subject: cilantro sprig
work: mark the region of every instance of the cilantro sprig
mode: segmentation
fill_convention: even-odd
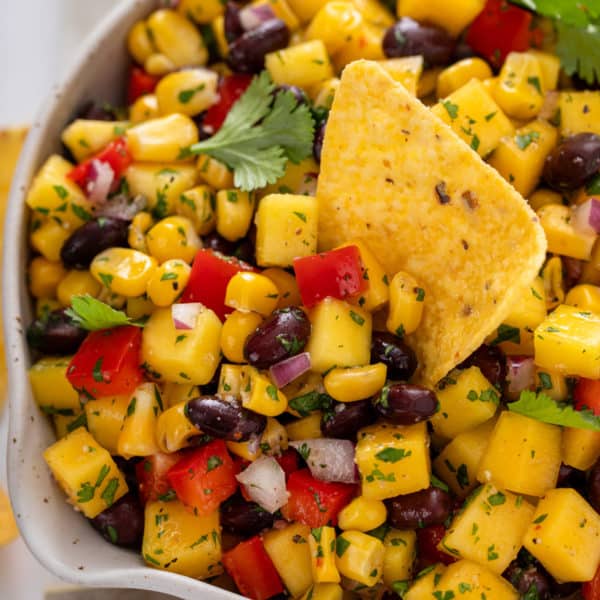
[[[273,98],[275,86],[267,72],[263,72],[255,78],[242,96],[233,106],[219,131],[210,138],[182,150],[182,156],[206,154],[224,163],[234,171],[234,186],[244,191],[251,191],[273,183],[284,174],[288,159],[296,164],[311,154],[314,134],[314,123],[309,107],[299,103],[291,92],[281,91]]]
[[[131,325],[142,327],[143,323],[139,321],[135,321],[129,318],[124,312],[117,310],[102,302],[86,294],[86,295],[73,296],[71,306],[65,312],[74,324],[89,331],[94,331],[127,325]]]
[[[600,431],[600,417],[595,415],[592,411],[587,409],[579,410],[574,409],[572,405],[564,402],[558,402],[543,393],[536,393],[532,391],[522,391],[518,401],[507,404],[509,410],[546,423],[563,426],[596,431]]]

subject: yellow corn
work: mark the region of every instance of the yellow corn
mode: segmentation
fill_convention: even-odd
[[[142,123],[149,120],[158,118],[160,114],[157,98],[155,94],[145,94],[137,99],[130,107],[129,114],[130,121],[134,124]]]
[[[487,62],[480,58],[466,58],[455,63],[443,70],[439,75],[437,82],[437,98],[445,98],[474,78],[481,80],[491,78],[493,74],[491,69]]]
[[[562,441],[562,459],[565,464],[576,468],[585,471],[591,468],[600,456],[600,432],[596,431],[565,427],[563,430]]]
[[[400,83],[406,88],[408,92],[415,96],[417,95],[418,84],[423,68],[424,61],[422,55],[387,59],[378,62],[390,76],[396,81]]]
[[[191,384],[181,384],[169,382],[163,385],[162,396],[164,406],[168,408],[172,407],[182,402],[186,402],[195,397],[200,396],[199,387]]]
[[[95,257],[90,266],[90,272],[97,281],[115,293],[128,297],[140,296],[145,293],[147,284],[157,265],[154,258],[135,250],[123,248],[109,248]]]
[[[395,275],[390,283],[390,306],[388,319],[386,324],[389,331],[401,337],[406,334],[413,333],[419,326],[422,316],[425,296],[425,292],[413,276],[404,272],[400,272]]]
[[[311,534],[308,539],[309,548],[311,553],[311,567],[314,583],[338,583],[341,579],[335,563],[335,550],[336,532],[334,527],[323,526],[311,530]]]
[[[217,92],[218,76],[214,71],[206,69],[188,69],[166,75],[158,84],[155,91],[160,111],[164,115],[178,113],[190,116],[194,116],[204,111],[218,100]]]
[[[134,161],[163,162],[169,162],[178,160],[182,149],[198,142],[198,131],[194,122],[187,116],[180,114],[171,114],[160,118],[148,120],[133,127],[127,131],[128,146]]]
[[[537,212],[542,207],[549,204],[562,204],[563,198],[560,194],[554,191],[545,189],[538,189],[529,196],[528,201],[532,209]]]
[[[385,56],[382,49],[382,45],[385,29],[364,21],[362,25],[346,42],[333,58],[335,67],[337,71],[341,71],[346,65],[353,61],[362,59],[371,60],[384,60]]]
[[[80,162],[103,149],[107,144],[116,138],[124,134],[129,125],[128,121],[107,121],[83,119],[77,119],[68,126],[62,132],[61,139],[71,152],[77,161]]]
[[[80,404],[79,395],[67,380],[66,373],[71,357],[46,357],[36,362],[29,370],[28,374],[33,396],[36,403],[46,414],[62,414],[66,416],[73,416],[80,411]]]
[[[255,312],[266,317],[273,312],[277,306],[279,298],[279,292],[275,284],[268,278],[260,274],[249,272],[240,272],[232,277],[227,286],[225,301],[225,305],[243,312]]]
[[[320,40],[313,40],[267,54],[265,61],[265,65],[275,83],[293,85],[304,88],[316,85],[333,77],[333,70],[325,44]]]
[[[539,62],[542,73],[542,89],[545,91],[549,91],[556,90],[558,83],[560,68],[560,59],[554,54],[532,49],[526,52],[535,57]]]
[[[250,227],[255,208],[255,199],[253,194],[232,189],[218,191],[216,198],[216,228],[219,234],[230,241],[236,241],[244,237],[248,231]]]
[[[285,428],[276,418],[268,417],[266,426],[261,437],[261,441],[260,445],[264,453],[272,455],[277,455],[288,449],[288,436]]]
[[[580,284],[569,290],[565,299],[565,304],[577,307],[584,311],[590,311],[600,315],[600,286],[587,284]]]
[[[61,249],[64,243],[71,235],[70,231],[66,229],[51,219],[43,223],[38,220],[34,230],[30,236],[30,242],[31,246],[50,262],[59,262]]]
[[[302,23],[306,23],[312,19],[318,11],[328,0],[287,0],[289,5]]]
[[[187,263],[191,263],[197,252],[202,247],[202,243],[195,231],[192,223],[189,219],[179,216],[172,216],[161,220],[149,230],[146,236],[146,241],[149,252],[157,261],[161,263],[170,259],[181,259]]]
[[[244,312],[237,310],[227,316],[221,332],[221,350],[227,360],[236,363],[241,363],[246,362],[244,356],[244,345],[249,335],[262,323],[263,319],[261,315],[255,312]]]
[[[35,313],[37,318],[45,318],[51,311],[57,310],[61,308],[61,304],[58,300],[51,298],[43,297],[37,299],[36,304],[36,308]]]
[[[150,213],[143,211],[135,215],[129,228],[128,237],[128,243],[130,247],[141,252],[147,253],[146,234],[149,229],[153,226],[154,221]]]
[[[343,530],[355,530],[365,532],[370,531],[385,523],[387,517],[387,513],[385,505],[381,500],[370,499],[360,496],[353,500],[345,507],[340,512],[338,516],[338,525]]]
[[[148,318],[156,307],[145,295],[137,297],[129,297],[126,301],[126,313],[128,317],[135,320],[136,319]]]
[[[138,64],[143,65],[148,58],[156,51],[150,35],[145,21],[137,21],[128,33],[127,44],[129,52],[132,57]]]
[[[85,407],[85,411],[88,431],[93,435],[94,439],[113,455],[117,453],[117,448],[118,440],[129,403],[129,396],[110,396],[87,401]]]
[[[261,274],[269,279],[277,286],[279,293],[279,299],[277,308],[282,308],[301,305],[301,299],[298,286],[295,277],[283,269],[274,267],[263,270]]]
[[[72,297],[76,295],[84,295],[88,294],[93,297],[97,296],[101,289],[101,285],[92,276],[88,271],[71,270],[65,276],[59,284],[56,291],[58,299],[62,306],[70,306]]]
[[[273,417],[277,416],[282,413],[287,409],[287,399],[284,394],[273,385],[269,378],[256,372],[252,372],[248,385],[241,390],[241,398],[243,406],[248,409],[263,415]]]
[[[216,198],[213,190],[208,185],[200,185],[186,191],[179,196],[179,200],[175,209],[178,214],[188,218],[193,224],[196,231],[199,235],[206,235],[214,230],[216,223]]]
[[[245,383],[246,367],[241,365],[223,364],[221,368],[217,394],[224,395],[226,394],[240,398],[242,383]]]
[[[218,190],[223,190],[232,189],[234,184],[232,171],[225,165],[207,155],[198,155],[197,165],[198,173],[202,180],[212,187]]]
[[[224,18],[222,15],[213,20],[211,26],[214,37],[216,41],[220,56],[224,59],[228,56],[229,52],[229,45],[225,35]]]
[[[357,367],[343,368],[335,368],[326,375],[324,379],[324,385],[328,394],[336,400],[342,402],[352,402],[368,398],[378,392],[385,384],[387,372],[387,368],[385,364],[381,363],[377,363],[369,365]]]
[[[61,262],[52,262],[40,256],[33,259],[29,265],[28,275],[29,287],[31,294],[37,298],[50,298],[55,297],[57,288],[61,280],[66,276],[67,272],[64,268]]]
[[[191,268],[187,263],[180,259],[172,259],[166,261],[155,270],[149,280],[146,289],[148,297],[154,305],[161,307],[169,306],[175,302],[182,293],[186,286],[190,276]]]
[[[315,439],[323,437],[321,429],[321,423],[322,415],[320,411],[317,411],[306,417],[293,421],[286,425],[286,431],[289,440],[296,441],[308,439]]]
[[[596,285],[600,285],[600,238],[598,238],[593,247],[590,259],[588,262],[584,263],[582,273],[580,280],[581,283],[587,283]]]
[[[311,88],[311,95],[314,99],[314,104],[315,108],[326,108],[328,111],[332,106],[335,94],[341,82],[340,78],[334,77],[329,79],[318,85]]]
[[[227,441],[226,444],[230,452],[235,455],[240,457],[245,460],[252,462],[261,456],[262,456],[262,451],[256,443],[248,442],[233,442]]]
[[[562,262],[560,258],[555,256],[547,261],[542,270],[542,276],[544,283],[547,310],[551,310],[555,308],[565,300],[565,292],[563,278]]]
[[[569,394],[569,390],[566,377],[562,374],[557,372],[538,368],[536,371],[536,381],[537,389],[558,402],[561,402],[566,400]]]
[[[307,40],[322,40],[329,54],[333,54],[339,50],[344,44],[347,37],[353,35],[362,24],[363,20],[361,12],[355,8],[352,2],[332,1],[326,3],[317,13],[312,20],[306,31],[305,35]]]
[[[256,0],[251,4],[254,6],[266,5],[272,10],[276,17],[284,21],[290,31],[294,32],[298,29],[300,24],[298,18],[295,13],[291,8],[287,0]]]
[[[144,69],[148,74],[156,76],[163,76],[176,70],[177,68],[176,64],[165,55],[157,52],[150,55],[146,60],[144,64]]]
[[[166,56],[178,67],[204,66],[208,59],[208,53],[198,29],[186,18],[172,10],[165,9],[156,11],[146,21],[157,49]]]
[[[351,0],[353,4],[361,13],[366,21],[376,26],[387,28],[394,24],[395,20],[394,16],[385,8],[384,8],[379,0]]]
[[[178,12],[192,19],[197,23],[202,24],[207,24],[224,13],[225,7],[225,3],[220,0],[181,0],[177,8]]]
[[[169,408],[160,414],[156,423],[156,439],[159,447],[162,452],[169,453],[175,452],[183,448],[188,447],[191,439],[201,434],[201,431],[195,427],[185,415],[186,400]]]
[[[378,539],[362,532],[350,530],[339,535],[336,544],[336,565],[341,575],[362,584],[371,587],[377,584],[382,576],[385,550],[382,542]]]

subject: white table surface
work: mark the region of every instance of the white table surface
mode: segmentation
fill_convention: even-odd
[[[64,75],[82,40],[89,32],[119,0],[0,0],[0,128],[15,125],[22,125],[31,122],[52,84]],[[28,551],[23,541],[20,539],[0,549],[0,600],[43,600],[46,591],[71,587],[59,581],[38,564]],[[6,477],[5,452],[7,436],[7,410],[0,417],[0,485],[6,489]]]

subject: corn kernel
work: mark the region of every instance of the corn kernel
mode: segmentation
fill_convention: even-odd
[[[219,16],[212,21],[211,26],[212,32],[217,44],[220,56],[224,59],[228,57],[229,51],[229,44],[225,35],[224,16]]]
[[[323,108],[330,110],[337,90],[341,82],[340,78],[334,77],[329,79],[318,85],[311,88],[311,95],[314,99],[314,108]]]
[[[62,142],[67,146],[77,161],[80,162],[100,151],[110,142],[123,134],[129,126],[129,122],[125,121],[107,121],[84,119],[76,119],[63,130],[61,137]]]
[[[376,26],[386,28],[392,26],[396,21],[393,15],[383,6],[379,0],[351,0],[353,5],[360,11],[366,21]]]
[[[62,306],[70,306],[72,297],[78,295],[88,295],[95,297],[100,293],[101,285],[92,276],[88,271],[71,270],[65,276],[59,284],[56,291],[58,299]]]
[[[419,326],[422,316],[425,296],[425,292],[413,276],[404,272],[400,272],[395,275],[390,283],[390,309],[388,319],[386,324],[389,331],[401,337],[413,333]]]
[[[562,262],[560,258],[555,256],[547,261],[542,270],[542,277],[544,282],[544,286],[546,302],[546,306],[548,310],[552,310],[564,301],[565,297],[565,292],[563,278]]]
[[[61,308],[61,304],[58,300],[53,298],[41,297],[36,300],[36,308],[35,312],[36,318],[47,318],[48,314],[52,312]]]
[[[268,278],[260,274],[249,272],[240,272],[232,277],[227,286],[225,301],[225,305],[243,312],[255,312],[266,317],[273,312],[277,306],[279,298],[279,292],[275,284]]]
[[[148,253],[145,233],[154,225],[154,221],[150,213],[143,211],[135,215],[129,228],[128,237],[128,243],[130,247],[141,252]]]
[[[39,222],[30,236],[30,245],[46,259],[51,262],[59,262],[61,259],[60,255],[61,249],[64,243],[71,235],[70,231],[61,226],[53,220],[49,220],[43,223]]]
[[[384,523],[387,518],[387,511],[385,505],[381,500],[370,499],[360,496],[353,500],[338,513],[338,525],[343,530],[355,530],[365,532],[375,529]]]
[[[187,263],[180,259],[172,259],[166,261],[155,270],[149,280],[146,289],[148,297],[154,305],[161,307],[169,306],[174,303],[184,290],[188,282],[191,271],[191,267]]]
[[[528,199],[529,204],[533,210],[537,212],[542,207],[549,204],[563,204],[563,197],[558,193],[554,191],[545,189],[538,189],[531,194]]]
[[[246,371],[245,367],[241,365],[223,364],[220,371],[220,375],[217,393],[223,395],[230,395],[239,398],[241,394],[242,383],[246,385],[245,379]]]
[[[176,64],[165,55],[161,53],[155,52],[148,57],[144,63],[144,70],[149,74],[155,76],[163,76],[176,70],[177,68]]]
[[[66,276],[67,272],[64,268],[61,262],[52,262],[41,256],[33,259],[29,265],[28,279],[30,292],[35,298],[50,298],[55,297],[58,285],[62,279]]]
[[[565,464],[580,470],[585,471],[591,468],[600,456],[600,431],[595,431],[575,428],[563,427],[562,444],[562,460]]]
[[[408,92],[415,96],[417,95],[418,83],[423,69],[424,61],[422,56],[413,56],[394,58],[378,61],[382,68],[396,81],[402,84]]]
[[[600,286],[587,284],[582,284],[571,288],[567,294],[564,303],[578,308],[584,311],[590,311],[600,315]]]
[[[326,375],[324,379],[324,385],[327,392],[331,397],[340,402],[352,402],[371,397],[379,391],[385,384],[387,373],[387,368],[385,364],[381,363],[377,363],[361,367],[335,368]]]
[[[202,236],[211,233],[214,229],[216,225],[216,198],[213,190],[208,185],[200,185],[184,192],[179,196],[179,200],[175,209],[178,214],[187,218],[192,222],[197,233]]]
[[[445,0],[429,0],[425,3],[421,0],[397,0],[397,17],[410,17],[421,22],[429,22],[443,28],[455,39],[467,27],[484,8],[485,0],[464,0],[459,3],[448,4]]]
[[[310,530],[311,534],[308,539],[309,548],[311,553],[311,567],[314,583],[338,583],[341,579],[335,563],[335,549],[336,533],[335,528],[324,526]]]
[[[175,452],[183,448],[188,447],[191,439],[201,434],[201,431],[194,426],[186,416],[185,411],[187,404],[187,400],[174,405],[162,412],[158,418],[156,424],[156,439],[159,447],[162,452],[169,453]]]
[[[287,0],[290,7],[294,12],[302,23],[306,23],[312,19],[318,11],[328,0]]]
[[[383,575],[383,565],[385,550],[383,543],[377,538],[358,531],[344,531],[338,538],[336,542],[336,565],[341,575],[362,584],[371,587],[377,584]]]
[[[151,56],[155,51],[153,43],[148,31],[145,21],[137,21],[128,33],[127,44],[129,52],[132,57],[138,64],[143,65],[149,56]]]
[[[244,237],[247,233],[250,227],[255,208],[255,200],[254,195],[248,192],[244,192],[233,189],[221,190],[217,193],[216,200],[216,228],[219,234],[229,241],[236,241]]]
[[[166,115],[174,113],[180,113],[191,117],[199,114],[207,109],[218,100],[217,91],[218,75],[209,69],[188,69],[166,75],[158,84],[155,92],[161,114]]]
[[[202,243],[195,231],[192,223],[189,219],[179,216],[172,216],[161,220],[149,230],[146,237],[146,241],[149,252],[159,263],[172,259],[180,259],[187,263],[191,263],[197,252],[202,247]]]
[[[145,94],[140,97],[130,106],[129,113],[129,117],[132,123],[136,124],[160,117],[160,113],[157,98],[155,94]]]
[[[383,541],[385,549],[383,572],[383,581],[386,586],[391,587],[395,581],[404,581],[412,579],[413,573],[413,567],[416,559],[417,543],[416,532],[411,530],[400,530],[393,528],[389,528]]]
[[[252,6],[268,6],[275,15],[275,16],[283,21],[291,32],[295,32],[299,27],[299,21],[294,11],[290,7],[287,0],[255,0],[252,4]]]
[[[225,3],[220,0],[181,0],[179,3],[177,8],[178,12],[185,16],[189,17],[199,24],[208,24],[214,19],[224,14],[224,9]]]
[[[558,83],[560,68],[560,59],[554,54],[533,49],[531,49],[526,53],[533,56],[538,60],[542,73],[542,89],[545,91],[549,91],[556,90]]]
[[[316,411],[308,416],[298,419],[287,424],[286,429],[288,439],[292,441],[298,441],[308,439],[317,439],[323,437],[321,426],[322,414],[320,411]]]
[[[317,13],[312,20],[306,31],[305,35],[307,40],[322,40],[329,54],[334,54],[344,45],[346,38],[358,30],[362,24],[363,20],[362,14],[354,6],[351,2],[332,1],[326,3]]]
[[[295,277],[283,269],[275,267],[263,270],[261,274],[271,280],[277,286],[279,293],[279,299],[277,308],[284,308],[294,306],[298,306],[302,304],[299,289]]]
[[[462,59],[448,67],[441,72],[437,81],[437,98],[445,98],[474,78],[481,80],[491,78],[493,74],[491,69],[487,62],[480,58],[474,58]]]
[[[234,185],[233,173],[226,165],[207,155],[198,155],[197,163],[198,175],[202,180],[215,189],[220,190],[232,189]]]
[[[261,315],[255,312],[244,312],[237,310],[228,315],[221,331],[221,350],[227,360],[236,363],[242,363],[246,362],[244,355],[244,347],[247,337],[262,323],[263,319]]]
[[[421,99],[427,98],[435,93],[439,76],[442,71],[442,68],[431,68],[425,70],[422,74],[418,82],[417,89],[417,97]]]
[[[244,407],[257,413],[267,416],[274,417],[286,411],[288,402],[284,394],[273,385],[269,378],[254,371],[250,376],[249,385],[241,389],[241,399]]]
[[[145,293],[147,284],[157,265],[155,259],[135,250],[123,248],[109,248],[95,257],[90,266],[90,272],[94,278],[115,293],[128,297],[140,296]]]

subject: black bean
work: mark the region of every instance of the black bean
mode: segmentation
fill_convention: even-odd
[[[414,529],[431,525],[442,524],[450,516],[452,509],[452,499],[449,493],[437,487],[432,486],[427,489],[389,499],[385,501],[388,511],[388,519],[391,525],[399,529]]]
[[[202,396],[189,401],[186,406],[186,415],[192,424],[204,433],[217,438],[238,442],[246,441],[252,437],[259,435],[264,431],[266,424],[266,417],[243,408],[236,400],[230,399],[225,400],[214,396]]]
[[[460,41],[456,46],[451,60],[452,63],[469,58],[475,57],[477,55],[472,48],[464,41]]]
[[[242,7],[236,2],[229,1],[226,5],[224,16],[224,31],[227,42],[232,43],[244,33],[244,30],[240,21],[239,14]]]
[[[500,390],[506,381],[507,368],[506,365],[506,359],[502,351],[496,346],[491,346],[483,344],[458,366],[461,370],[474,366],[478,367],[489,382]]]
[[[236,248],[236,244],[225,239],[216,232],[214,232],[207,235],[202,238],[203,244],[205,248],[213,250],[227,256],[233,256]]]
[[[116,545],[127,547],[140,548],[142,539],[144,523],[144,512],[142,507],[138,498],[132,494],[128,493],[117,501],[117,502],[90,521],[93,527],[99,531],[105,539]]]
[[[568,289],[575,286],[579,281],[583,272],[584,261],[571,257],[561,256],[561,260],[563,268],[563,280],[565,288]]]
[[[100,105],[92,101],[87,101],[78,112],[77,118],[90,120],[113,121],[118,118],[115,114],[115,109],[109,104]]]
[[[376,416],[370,401],[365,400],[356,402],[336,404],[331,411],[324,412],[321,422],[321,430],[324,436],[332,438],[355,440],[358,430],[374,422]]]
[[[421,24],[408,17],[404,17],[388,29],[383,40],[383,51],[388,58],[422,55],[426,66],[444,66],[449,64],[454,52],[456,44],[453,38],[444,30],[436,26]]]
[[[559,470],[558,480],[556,486],[562,488],[571,488],[579,490],[585,490],[586,480],[585,472],[568,465],[562,463]]]
[[[283,49],[288,45],[290,37],[290,31],[282,20],[275,18],[264,22],[256,28],[246,32],[230,44],[228,62],[232,69],[237,72],[248,73],[259,73],[264,67],[265,57],[268,53]]]
[[[517,590],[522,596],[520,597],[535,598],[538,600],[549,600],[551,596],[550,593],[551,584],[543,569],[539,569],[533,565],[524,568],[519,565],[517,561],[513,561],[503,574],[503,577],[509,581]]]
[[[321,158],[323,146],[324,139],[327,125],[327,119],[321,123],[316,132],[313,144],[313,155],[318,164],[321,162]]]
[[[304,348],[310,335],[311,329],[310,321],[302,310],[296,307],[289,307],[274,311],[246,340],[244,348],[244,356],[249,364],[260,369],[265,369],[280,361],[300,353]]]
[[[126,220],[110,217],[101,217],[89,221],[73,233],[64,243],[61,250],[61,259],[67,268],[87,269],[96,255],[111,247],[128,247],[128,230],[129,224]]]
[[[27,329],[27,339],[30,346],[45,354],[62,355],[67,355],[75,353],[86,337],[87,331],[75,325],[67,315],[64,309],[60,309],[50,313],[44,318],[35,319]]]
[[[600,513],[600,459],[598,459],[589,472],[587,484],[587,498],[592,507],[598,512]]]
[[[373,400],[375,408],[379,415],[386,420],[396,424],[406,425],[415,424],[431,417],[437,411],[438,401],[436,394],[430,389],[417,385],[398,383],[384,387],[378,395]]]
[[[600,170],[600,136],[592,133],[580,133],[566,139],[549,154],[545,162],[543,176],[547,184],[558,190],[572,191],[582,186]]]
[[[264,529],[272,527],[274,520],[274,516],[267,511],[261,508],[258,504],[244,500],[241,496],[236,495],[221,506],[221,524],[226,531],[245,537],[251,537],[258,534]]]
[[[117,455],[112,458],[125,478],[127,484],[130,492],[135,493],[137,495],[139,487],[136,472],[137,463],[143,462],[144,458],[140,457],[134,457],[127,459]]]
[[[571,600],[573,600],[574,594],[581,590],[581,583],[572,582],[560,583],[550,577],[551,581],[551,597],[556,600],[564,598],[568,598]],[[579,596],[574,597],[578,598]]]
[[[395,380],[408,380],[414,373],[417,367],[417,360],[414,351],[401,339],[389,333],[381,332],[374,332],[371,345],[371,363],[382,362],[387,366],[387,374],[390,379]]]

